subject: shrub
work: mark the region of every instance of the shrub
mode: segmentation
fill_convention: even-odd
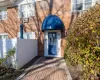
[[[15,52],[15,48],[8,50],[7,53],[6,57],[1,59],[0,60],[0,65],[3,65],[3,61],[4,63],[9,57],[13,56]]]
[[[75,23],[74,21],[73,23],[68,31],[67,39],[66,42],[67,42],[66,45],[65,54],[65,58],[70,61],[71,64],[74,65],[78,64],[82,65],[83,73],[83,77],[82,75],[81,80],[93,80],[98,77],[100,77],[99,74],[100,76],[100,5],[98,4],[97,4],[88,10],[86,12],[76,19]]]

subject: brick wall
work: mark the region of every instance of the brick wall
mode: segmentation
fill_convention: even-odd
[[[65,27],[65,32],[62,33],[62,39],[61,44],[62,50],[62,54],[63,56],[65,45],[65,36],[67,35],[64,35],[67,30],[69,26],[72,21],[73,15],[72,17],[71,10],[71,0],[50,0],[52,1],[48,0],[44,0],[36,2],[36,7],[35,5],[36,11],[36,13],[34,17],[29,18],[29,22],[27,23],[25,23],[25,30],[26,32],[35,31],[39,42],[39,49],[38,47],[39,51],[39,55],[42,55],[43,57],[43,51],[44,51],[43,47],[44,47],[43,41],[44,35],[42,34],[44,34],[41,30],[41,26],[44,19],[48,14],[52,14],[56,15],[60,17],[64,23]],[[8,19],[4,21],[0,21],[0,32],[4,32],[9,33],[9,38],[17,37],[17,33],[19,32],[20,20],[18,17],[18,8],[16,7],[11,7],[13,8],[9,8],[7,9],[8,13]],[[40,31],[40,36],[38,35],[39,33]]]

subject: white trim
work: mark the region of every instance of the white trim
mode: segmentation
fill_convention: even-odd
[[[50,30],[44,32],[44,56],[53,57],[62,57],[61,54],[61,31],[59,30],[55,30],[49,31]],[[56,46],[57,50],[57,55],[48,55],[48,32],[57,32],[57,42]]]
[[[0,33],[0,35],[8,35],[8,33]]]
[[[44,0],[35,0],[35,2],[42,1]]]

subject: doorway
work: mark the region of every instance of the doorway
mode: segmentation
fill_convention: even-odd
[[[48,54],[51,55],[57,55],[57,47],[56,49],[57,45],[56,47],[57,41],[57,33],[55,32],[48,32]]]
[[[52,31],[45,31],[44,40],[44,56],[53,57],[61,57],[61,31],[59,30],[56,30]]]

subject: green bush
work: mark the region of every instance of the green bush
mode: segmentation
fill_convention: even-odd
[[[95,80],[95,77],[96,79],[99,74],[100,76],[100,5],[98,4],[95,5],[95,6],[86,11],[86,12],[76,19],[75,23],[74,21],[73,23],[68,31],[67,39],[66,41],[65,58],[70,61],[70,62],[72,65],[76,65],[78,64],[82,65],[83,73],[83,77],[82,75],[81,80]]]
[[[8,58],[14,55],[15,51],[15,48],[8,50],[7,53],[6,57],[1,59],[0,60],[0,65],[3,65],[3,61],[4,63],[7,59]]]

